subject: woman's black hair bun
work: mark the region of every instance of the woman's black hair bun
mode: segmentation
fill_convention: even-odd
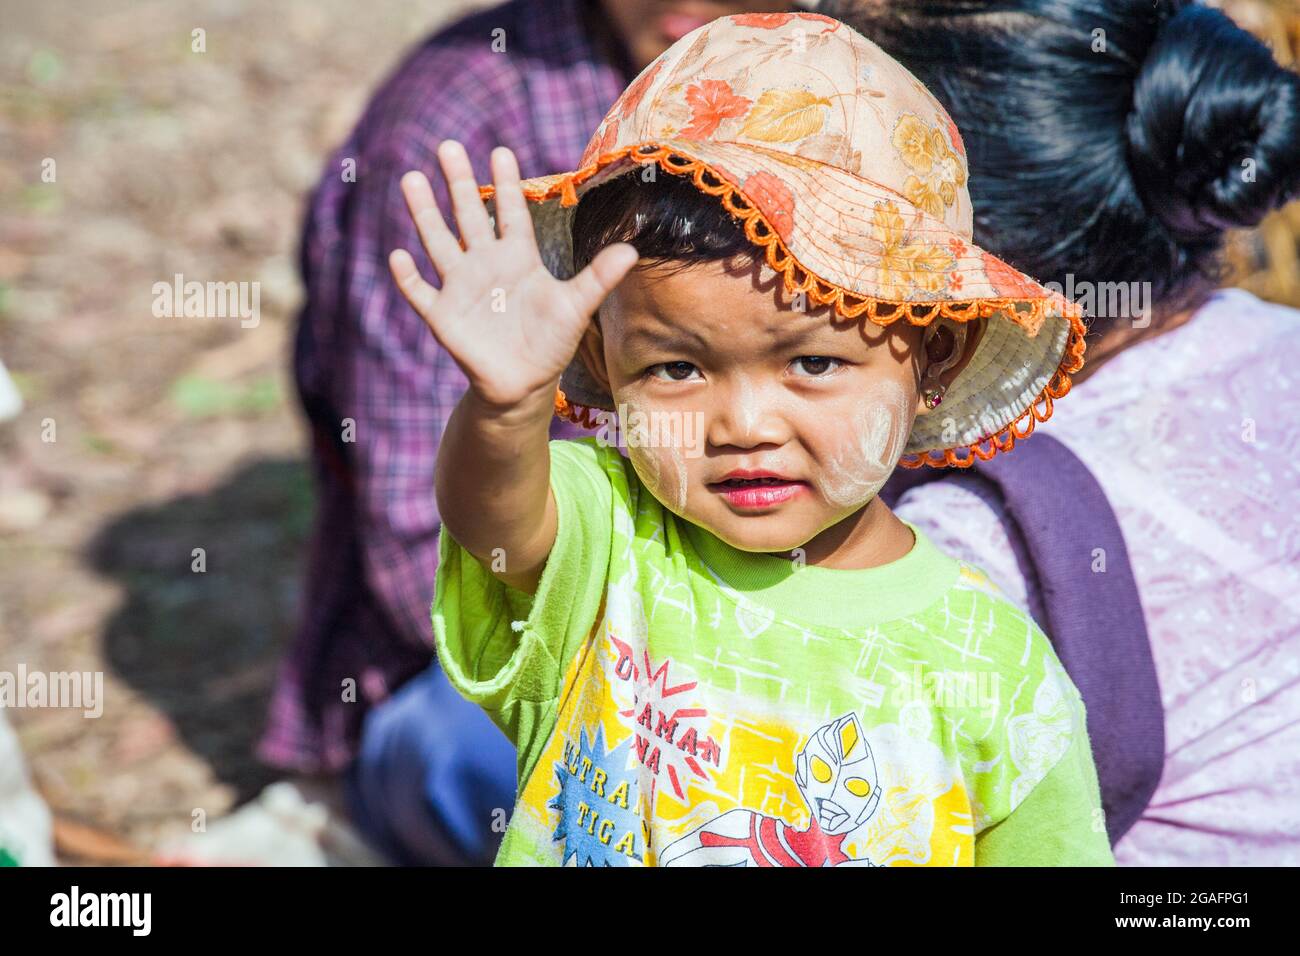
[[[1255,226],[1269,211],[1285,203],[1300,185],[1300,76],[1279,66],[1266,46],[1219,11],[1188,0],[1164,0],[1154,14],[1163,20],[1135,79],[1132,109],[1127,119],[1128,158],[1139,196],[1176,243],[1217,242],[1224,229]]]

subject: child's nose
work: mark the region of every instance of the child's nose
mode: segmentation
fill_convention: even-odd
[[[789,439],[789,426],[782,409],[778,387],[773,388],[746,378],[728,384],[709,397],[709,421],[707,439],[709,444],[716,447],[727,446],[746,448],[767,444],[783,444]]]

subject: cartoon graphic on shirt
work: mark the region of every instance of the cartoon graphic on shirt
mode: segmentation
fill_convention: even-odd
[[[880,802],[879,781],[875,759],[855,714],[850,713],[816,729],[797,756],[795,781],[811,815],[807,829],[799,830],[776,818],[745,808],[735,808],[719,816],[666,847],[657,859],[661,866],[788,866],[874,865],[867,859],[853,859],[842,849],[845,838],[874,814]]]
[[[662,791],[684,804],[688,803],[686,788],[691,782],[710,781],[709,769],[721,767],[722,760],[721,744],[709,733],[709,712],[696,701],[699,682],[690,676],[675,678],[669,674],[674,662],[666,657],[656,665],[647,651],[642,650],[639,657],[631,645],[610,632],[608,636],[617,657],[613,672],[617,692],[631,689],[632,706],[619,709],[618,713],[633,730],[636,760],[652,774],[649,779],[649,803],[654,804],[661,776],[666,779],[667,787]],[[679,675],[684,669],[679,666],[672,673]]]
[[[554,767],[560,789],[549,806],[560,814],[552,839],[563,844],[562,864],[573,862],[580,866],[626,866],[642,859],[643,825],[638,813],[638,789],[634,773],[627,770],[632,742],[628,740],[606,752],[603,731],[598,727],[592,740],[583,729],[579,741],[565,740],[563,761]]]

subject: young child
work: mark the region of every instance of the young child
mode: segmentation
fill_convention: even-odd
[[[811,13],[725,17],[684,37],[644,71],[607,114],[577,172],[522,182],[510,151],[493,152],[493,187],[477,188],[464,151],[450,141],[439,148],[461,238],[449,232],[422,174],[408,173],[401,185],[442,288],[425,283],[405,250],[391,255],[393,277],[469,380],[441,441],[435,488],[444,522],[432,622],[441,665],[462,694],[480,703],[517,746],[520,792],[497,863],[549,865],[963,865],[1112,864],[1080,697],[1034,622],[1001,598],[980,571],[949,559],[875,497],[896,464],[963,465],[1008,449],[1048,415],[1082,361],[1082,321],[1071,305],[972,245],[962,141],[942,108],[909,73],[845,24]],[[594,426],[619,424],[627,459],[605,438],[547,442],[552,410]]]

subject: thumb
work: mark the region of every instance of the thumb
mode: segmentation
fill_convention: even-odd
[[[603,248],[583,270],[564,284],[575,308],[584,319],[590,317],[638,261],[639,255],[633,245],[620,241]]]

